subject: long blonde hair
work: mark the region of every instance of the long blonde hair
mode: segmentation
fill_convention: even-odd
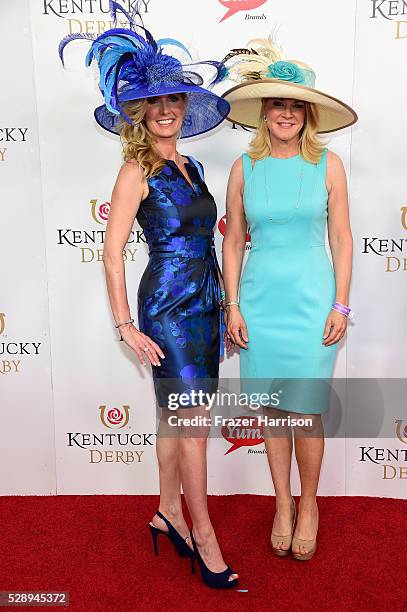
[[[154,136],[148,129],[145,122],[145,118],[147,107],[147,99],[140,99],[127,102],[123,105],[123,110],[131,120],[133,124],[129,124],[121,116],[119,120],[120,137],[123,148],[123,161],[135,160],[138,162],[144,173],[146,179],[156,175],[165,165],[165,161],[155,146],[156,140]],[[184,97],[186,98],[186,94],[179,94]]]
[[[315,164],[320,161],[325,145],[320,138],[317,131],[319,122],[318,111],[316,105],[305,100],[305,121],[299,137],[299,148],[300,154],[304,160]],[[260,160],[271,155],[271,144],[269,130],[267,124],[264,120],[265,108],[268,99],[266,97],[262,102],[259,120],[259,125],[253,138],[250,143],[248,153],[251,158],[255,160]]]

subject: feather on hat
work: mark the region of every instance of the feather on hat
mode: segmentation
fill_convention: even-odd
[[[113,28],[98,36],[90,34],[71,34],[62,39],[59,45],[59,56],[64,65],[64,50],[67,44],[74,40],[83,39],[93,40],[86,58],[86,65],[90,66],[94,59],[98,62],[100,75],[99,87],[106,103],[95,109],[94,116],[99,125],[112,133],[120,134],[119,117],[131,124],[132,122],[123,109],[123,104],[128,101],[176,93],[188,93],[188,103],[180,135],[181,139],[209,131],[221,123],[229,111],[229,102],[203,87],[204,79],[199,72],[209,67],[215,75],[209,80],[208,88],[223,79],[224,65],[220,62],[210,60],[194,62],[187,48],[180,42],[171,38],[155,40],[143,23],[139,8],[139,2],[134,2],[129,13],[117,2],[110,0],[109,5],[112,19],[116,25],[118,12],[124,13],[130,28]],[[175,57],[174,52],[170,55],[163,50],[171,46],[182,59]]]

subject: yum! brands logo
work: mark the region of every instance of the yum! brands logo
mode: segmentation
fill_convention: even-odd
[[[78,249],[80,254],[80,263],[103,262],[103,248],[106,230],[100,227],[106,225],[109,217],[110,209],[110,203],[106,201],[101,202],[95,198],[89,201],[90,207],[90,217],[99,226],[98,229],[74,229],[70,228],[66,229],[57,229],[57,244],[63,246],[70,246]],[[123,250],[123,260],[126,262],[134,262],[137,250],[134,246],[146,242],[143,231],[135,229],[131,231],[127,245],[129,246]]]
[[[89,464],[111,463],[128,465],[132,464],[136,465],[143,462],[145,452],[155,445],[156,433],[134,432],[129,424],[130,406],[126,404],[120,407],[114,406],[110,408],[106,405],[99,405],[99,419],[105,430],[97,433],[81,432],[67,432],[67,446],[73,449],[80,449],[85,450]]]
[[[232,445],[229,448],[225,453],[226,455],[242,447],[250,447],[259,445],[264,443],[264,430],[262,425],[258,423],[258,419],[251,416],[238,418],[241,423],[226,424],[222,427],[221,432],[224,439]],[[266,450],[260,450],[258,451],[248,448],[248,453],[264,453]]]
[[[265,14],[253,16],[248,14],[248,12],[256,9],[265,4],[268,0],[217,0],[221,5],[227,9],[227,11],[221,19],[220,22],[224,21],[230,17],[241,11],[246,12],[245,19],[267,19]]]
[[[407,236],[396,237],[394,238],[379,237],[363,237],[363,245],[362,254],[367,254],[385,257],[386,265],[385,272],[407,271]],[[400,223],[403,230],[407,231],[407,206],[401,206],[401,215]]]

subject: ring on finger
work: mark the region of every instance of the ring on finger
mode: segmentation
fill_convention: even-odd
[[[144,352],[148,352],[150,350],[148,346],[145,346],[143,349]]]

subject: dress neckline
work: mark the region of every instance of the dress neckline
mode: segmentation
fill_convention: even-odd
[[[275,157],[270,155],[265,158],[265,159],[282,160],[287,160],[294,159],[300,157],[300,154],[298,154],[293,156],[280,158],[281,157]]]
[[[185,157],[187,160],[188,161],[184,163],[186,163],[190,165],[191,165],[190,159],[189,156],[185,155],[180,156],[183,157]],[[166,159],[164,158],[165,161],[174,163],[175,166],[176,164],[176,162],[175,161],[170,159]]]
[[[180,169],[174,160],[166,159],[164,160],[167,162],[171,162],[175,168],[194,193],[195,195],[199,194],[195,187],[195,184],[190,175],[188,171],[187,170],[188,178],[186,178],[184,174]],[[184,165],[193,166],[191,162],[189,157],[185,155],[186,156],[181,156],[187,158],[187,162],[184,162]]]

